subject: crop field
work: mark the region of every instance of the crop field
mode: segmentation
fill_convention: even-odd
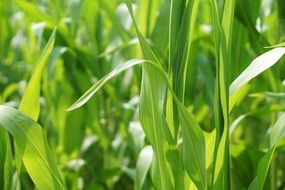
[[[0,189],[7,190],[213,190],[285,190],[285,58],[285,0],[0,0]]]

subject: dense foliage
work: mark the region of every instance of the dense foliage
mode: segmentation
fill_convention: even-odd
[[[285,53],[285,3],[280,0],[108,0],[0,0],[0,189],[143,189],[174,190],[193,189],[252,189],[285,189],[285,184],[285,65],[282,57]]]

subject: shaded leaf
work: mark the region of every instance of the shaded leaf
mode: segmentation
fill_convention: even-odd
[[[263,156],[258,165],[257,171],[257,175],[254,179],[250,185],[248,189],[251,190],[262,190],[265,182],[269,167],[274,153],[275,148],[274,148],[272,149],[271,149]]]

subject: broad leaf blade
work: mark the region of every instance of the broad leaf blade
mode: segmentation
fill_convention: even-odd
[[[22,159],[28,173],[38,189],[65,189],[65,186],[61,177],[59,173],[51,152],[45,139],[43,131],[40,125],[30,118],[17,110],[14,109],[7,106],[0,106],[0,126],[6,129],[13,137],[15,141],[18,150],[23,153],[22,155]]]
[[[183,150],[182,155],[184,168],[198,189],[204,189],[207,187],[206,172],[206,147],[204,137],[201,129],[195,119],[186,109],[180,102],[176,101],[177,106],[178,106],[180,121],[182,129],[183,146]]]

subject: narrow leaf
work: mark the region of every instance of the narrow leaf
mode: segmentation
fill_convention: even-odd
[[[48,42],[43,51],[41,55],[34,71],[25,90],[24,94],[19,106],[19,110],[29,116],[36,121],[37,121],[38,118],[40,113],[40,100],[39,102],[41,87],[41,80],[44,68],[51,53],[55,42],[55,38],[56,30],[54,30],[51,35]]]
[[[136,166],[136,171],[135,186],[137,190],[142,189],[143,184],[146,178],[148,170],[149,170],[152,162],[153,156],[153,150],[151,146],[145,146],[141,151],[138,157],[137,163]]]
[[[123,64],[118,65],[117,67],[101,79],[97,82],[82,95],[76,102],[67,109],[67,111],[71,111],[80,107],[86,103],[102,86],[112,78],[116,76],[122,72],[138,64],[145,62],[145,60],[142,60],[134,59],[128,61]]]
[[[250,185],[248,189],[251,190],[262,190],[264,185],[270,164],[273,157],[277,142],[282,138],[285,136],[285,113],[283,113],[278,119],[277,121],[272,128],[270,136],[270,150],[263,156],[258,165],[256,177],[255,178]]]
[[[271,149],[263,156],[258,165],[257,171],[257,175],[250,185],[248,189],[251,190],[262,190],[265,182],[269,167],[274,153],[275,148]]]
[[[275,146],[281,138],[282,139],[285,135],[285,113],[283,113],[279,118],[273,127],[270,134],[270,148],[274,148],[272,147]]]

